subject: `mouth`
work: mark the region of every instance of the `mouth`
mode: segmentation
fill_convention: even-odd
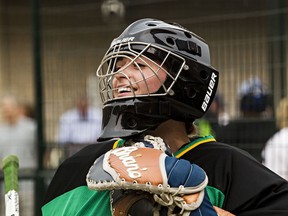
[[[131,87],[119,87],[117,92],[119,93],[117,94],[126,93],[132,92],[132,91]]]
[[[122,87],[118,87],[117,92],[117,97],[121,97],[134,96],[136,90],[138,89],[134,88],[130,87],[132,86],[124,86]]]

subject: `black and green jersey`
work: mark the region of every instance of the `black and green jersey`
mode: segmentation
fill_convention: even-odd
[[[258,162],[246,152],[228,145],[216,142],[212,136],[196,138],[182,147],[179,151],[174,154],[175,157],[185,159],[202,167],[205,171],[209,180],[209,185],[206,190],[213,205],[220,207],[233,213],[239,216],[288,216],[288,182],[275,174]],[[114,140],[107,141],[88,146],[64,162],[58,169],[48,189],[42,209],[43,216],[67,216],[86,215],[111,216],[110,203],[110,191],[93,191],[88,188],[86,184],[86,176],[94,161],[101,155],[113,148],[121,146],[123,142]]]

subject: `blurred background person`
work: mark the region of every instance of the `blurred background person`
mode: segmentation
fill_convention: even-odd
[[[240,98],[240,107],[241,115],[244,117],[257,117],[255,118],[262,117],[267,118],[272,117],[273,113],[273,108],[272,97],[269,93],[267,89],[263,84],[259,77],[255,76],[256,77],[251,77],[250,79],[243,81],[241,85],[239,90]]]
[[[276,122],[279,129],[267,142],[262,152],[263,164],[282,177],[288,181],[288,98],[286,97],[281,100],[276,110]]]
[[[69,157],[87,145],[95,143],[100,134],[101,131],[102,113],[101,109],[98,109],[95,107],[90,106],[89,101],[87,96],[81,96],[76,100],[75,107],[69,110],[62,114],[60,118],[58,138],[59,143],[64,147],[65,157]]]
[[[1,107],[2,121],[0,124],[0,157],[1,161],[6,156],[13,154],[17,155],[19,159],[19,173],[28,171],[33,172],[37,167],[37,159],[36,136],[36,124],[34,120],[24,115],[23,108],[17,99],[13,96],[9,96],[2,97],[0,103]],[[34,185],[33,181],[29,180],[19,180],[20,208],[20,214],[29,216],[29,210],[33,208],[34,198]],[[0,215],[4,215],[4,198],[0,204],[1,210]],[[1,191],[4,192],[3,183],[1,186]]]
[[[2,158],[10,154],[15,154],[19,157],[20,165],[20,169],[37,169],[37,154],[35,141],[36,135],[36,124],[33,119],[28,117],[23,114],[23,108],[18,101],[15,96],[4,96],[1,101],[2,121],[0,125],[0,157]]]

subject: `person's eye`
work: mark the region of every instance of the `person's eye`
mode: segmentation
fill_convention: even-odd
[[[119,58],[115,60],[116,62],[115,67],[114,65],[114,70],[112,71],[116,72],[122,68],[125,64],[125,61],[124,63],[122,58]]]
[[[146,64],[141,63],[137,63],[137,66],[135,64],[136,68],[138,65],[138,67],[142,68],[146,67]]]

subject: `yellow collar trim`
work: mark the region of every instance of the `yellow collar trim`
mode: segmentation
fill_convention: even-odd
[[[115,141],[112,148],[115,149],[121,146],[125,143],[125,140],[121,139],[117,139],[119,140]]]
[[[187,145],[180,149],[173,155],[177,158],[179,158],[194,148],[195,148],[200,145],[205,143],[210,142],[216,141],[214,137],[212,135],[208,135],[208,136],[201,137],[191,142]]]

